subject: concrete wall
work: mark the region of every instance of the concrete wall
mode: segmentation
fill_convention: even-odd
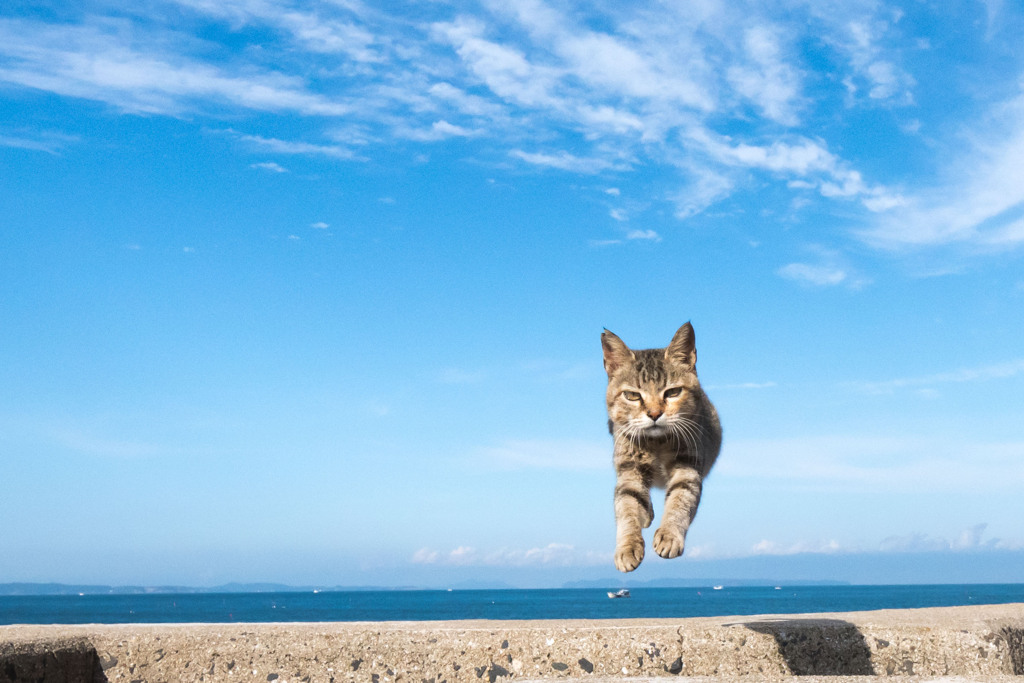
[[[32,626],[0,627],[0,682],[142,683],[199,681],[310,682],[429,683],[433,682],[508,683],[515,679],[700,676],[755,679],[799,675],[844,676],[965,676],[974,681],[1024,674],[1024,605],[1014,605],[885,611],[839,614],[655,620],[406,622],[251,624]]]

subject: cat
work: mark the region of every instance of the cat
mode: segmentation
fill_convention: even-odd
[[[606,329],[601,336],[608,386],[606,396],[609,430],[614,439],[616,546],[614,561],[618,570],[629,573],[639,566],[644,556],[644,542],[641,530],[650,526],[654,516],[650,495],[651,486],[665,489],[666,495],[661,523],[653,538],[654,551],[663,558],[675,558],[683,553],[687,531],[696,513],[702,490],[702,483],[716,461],[721,445],[722,433],[717,411],[702,389],[697,377],[695,339],[693,327],[688,321],[675,334],[670,344],[664,349],[631,350],[620,338]]]

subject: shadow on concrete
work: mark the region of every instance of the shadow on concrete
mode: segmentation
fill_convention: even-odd
[[[829,619],[781,619],[777,620],[743,623],[747,628],[773,637],[777,643],[781,654],[793,675],[874,675],[870,649],[865,639],[856,626],[846,621]]]
[[[0,643],[0,683],[108,683],[99,655],[91,643],[83,640],[70,640],[61,642],[27,643]]]

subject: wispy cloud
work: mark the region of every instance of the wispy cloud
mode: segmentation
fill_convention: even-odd
[[[852,71],[842,80],[852,101],[865,96],[870,100],[888,102],[895,104],[909,104],[913,102],[913,89],[916,84],[915,79],[896,62],[901,58],[899,53],[884,47],[886,40],[903,16],[899,11],[888,7],[880,7],[879,12],[871,15],[853,14],[836,6],[819,6],[811,9],[820,20],[832,26],[828,39],[848,61]]]
[[[448,552],[444,552],[429,548],[421,548],[413,554],[411,561],[415,564],[432,564],[452,566],[487,566],[510,567],[549,566],[587,566],[608,564],[611,559],[610,554],[577,549],[573,545],[562,543],[550,543],[545,546],[524,549],[504,548],[482,551],[470,546],[460,546]]]
[[[301,140],[282,139],[279,126],[253,125],[237,139],[264,153],[319,156],[340,160],[366,159],[396,141],[427,146],[460,138],[487,163],[586,175],[634,174],[655,165],[674,176],[675,191],[662,184],[646,201],[669,202],[680,220],[690,219],[729,197],[772,183],[796,195],[795,212],[810,203],[806,195],[857,211],[849,221],[864,242],[885,250],[955,243],[999,251],[1024,245],[1024,177],[1019,160],[1024,152],[1024,95],[1017,95],[968,127],[971,150],[961,153],[962,139],[937,144],[937,157],[951,159],[942,181],[929,188],[882,183],[843,155],[843,144],[825,139],[829,127],[810,124],[845,93],[847,108],[913,105],[916,80],[906,67],[905,51],[921,49],[906,37],[900,12],[879,3],[796,4],[779,13],[761,6],[706,2],[684,8],[644,2],[627,12],[613,6],[574,12],[544,0],[459,6],[429,2],[414,17],[356,2],[272,3],[261,0],[164,0],[174,11],[106,16],[85,12],[72,20],[0,19],[0,83],[106,103],[124,112],[181,116],[199,115],[231,125],[240,117],[268,114],[324,121],[304,128]],[[841,268],[795,262],[779,273],[818,286],[856,281]],[[810,36],[836,67],[832,81],[811,78],[805,46]],[[61,141],[7,132],[0,145],[55,153]],[[189,21],[233,33],[232,41],[201,40],[183,28]],[[618,206],[609,214],[618,221],[638,216]],[[244,29],[256,27],[262,37],[257,45]],[[821,99],[810,88],[831,90]]]
[[[21,131],[14,133],[0,133],[0,147],[7,147],[42,152],[53,155],[58,155],[67,145],[79,141],[78,137],[50,131],[32,132]]]
[[[609,466],[611,455],[611,442],[565,439],[563,440],[511,440],[497,446],[482,448],[474,459],[478,461],[489,462],[492,466],[505,469],[601,470]]]
[[[320,155],[345,160],[357,160],[362,159],[349,148],[339,145],[310,143],[302,141],[291,141],[245,134],[230,130],[226,132],[231,134],[239,141],[255,149],[272,153],[286,155]]]
[[[934,492],[963,490],[966,486],[975,492],[1005,490],[1024,485],[1024,442],[983,442],[966,438],[899,436],[830,435],[797,437],[785,439],[740,439],[728,441],[729,456],[716,465],[717,475],[773,481],[785,486],[821,490],[885,491],[916,490]],[[966,462],[972,463],[968,469],[962,465]]]
[[[131,112],[174,114],[211,102],[225,102],[252,109],[271,111],[294,111],[305,115],[338,116],[351,112],[351,107],[310,91],[300,78],[279,73],[267,72],[244,76],[227,73],[222,69],[175,53],[163,54],[150,52],[150,48],[135,45],[130,28],[116,23],[90,26],[52,25],[24,20],[0,19],[0,54],[5,58],[0,68],[0,81],[72,97],[101,101]]]
[[[425,129],[401,128],[395,132],[401,137],[422,142],[444,140],[450,138],[471,138],[483,135],[484,131],[480,129],[472,129],[450,123],[444,120],[440,120],[432,123],[430,127]]]
[[[936,374],[877,381],[869,381],[847,382],[845,386],[868,393],[881,394],[892,393],[899,390],[928,388],[944,384],[971,383],[1013,378],[1024,374],[1024,359],[1017,359],[1003,363],[972,368],[965,368]]]
[[[649,229],[645,230],[631,230],[627,232],[626,237],[627,240],[639,240],[657,242],[661,242],[661,237],[656,231]]]
[[[863,287],[868,281],[855,273],[853,269],[839,252],[819,246],[810,246],[805,249],[814,257],[812,262],[796,262],[790,263],[778,269],[777,273],[780,277],[805,285],[815,287],[827,287],[841,285],[853,288]]]
[[[955,538],[949,539],[918,532],[902,535],[887,536],[880,544],[880,551],[909,553],[918,552],[940,552],[944,551],[963,552],[990,550],[1020,550],[1024,545],[1020,541],[1012,539],[990,538],[985,540],[985,533],[989,525],[985,523],[979,523],[964,529]]]
[[[793,543],[781,543],[764,539],[754,545],[750,550],[752,555],[792,555],[810,553],[837,553],[845,550],[836,540],[820,541],[801,541]]]
[[[790,180],[788,184],[793,188],[816,188],[822,197],[841,199],[855,199],[871,211],[883,210],[904,204],[904,199],[897,193],[880,185],[870,185],[863,180],[862,175],[830,151],[822,142],[799,136],[786,140],[776,140],[768,144],[734,143],[729,137],[717,136],[703,128],[695,128],[688,133],[691,141],[720,163],[729,166],[764,170]]]
[[[830,286],[842,284],[847,278],[847,273],[842,269],[832,266],[801,263],[791,263],[779,269],[778,274],[784,278],[815,286]]]
[[[528,152],[515,148],[508,153],[512,157],[533,165],[547,167],[577,173],[596,174],[619,165],[611,160],[597,157],[582,158],[565,151],[559,151],[554,153],[534,152]]]
[[[298,44],[315,53],[341,54],[358,62],[376,62],[381,60],[377,37],[359,24],[355,13],[350,10],[358,6],[354,3],[337,3],[333,9],[335,13],[344,8],[339,16],[330,16],[300,9],[285,3],[267,2],[263,0],[173,0],[181,5],[210,16],[230,21],[233,26],[249,24],[268,25],[289,36]]]
[[[274,173],[287,173],[289,170],[274,162],[261,162],[259,163],[250,164],[250,168],[260,170],[268,171]]]
[[[857,234],[867,243],[887,249],[894,249],[964,243],[983,249],[1007,249],[1024,245],[1024,146],[1024,93],[996,107],[982,120],[970,122],[970,131],[964,134],[972,143],[962,151],[947,155],[949,160],[941,172],[943,182],[908,195],[902,203],[885,211]]]
[[[747,27],[743,36],[743,53],[745,59],[726,70],[728,80],[740,95],[753,103],[769,119],[788,126],[796,125],[798,121],[797,110],[799,103],[801,76],[797,69],[782,56],[780,41],[775,28],[767,25]]]

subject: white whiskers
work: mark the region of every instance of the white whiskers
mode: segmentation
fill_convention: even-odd
[[[699,441],[703,441],[706,435],[701,425],[693,419],[680,414],[676,414],[666,421],[666,425],[677,439],[687,448],[700,468],[703,464],[702,452]]]

